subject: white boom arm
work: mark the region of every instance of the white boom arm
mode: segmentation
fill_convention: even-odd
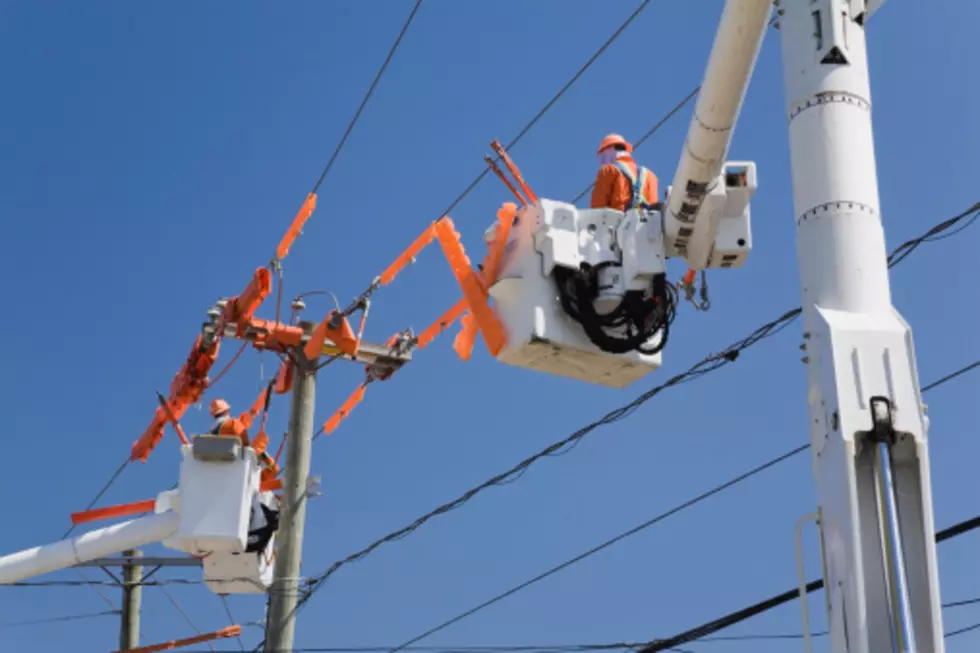
[[[124,522],[67,539],[0,557],[0,584],[8,584],[75,565],[84,562],[164,540],[176,533],[179,525],[179,516],[171,511]]]
[[[810,431],[820,519],[831,648],[836,653],[878,653],[884,651],[942,653],[944,646],[939,596],[927,437],[928,422],[921,400],[911,330],[892,305],[885,244],[877,187],[864,19],[882,3],[862,0],[782,0],[780,22],[797,234],[797,254],[802,288]]]
[[[681,156],[666,204],[665,227],[668,255],[684,257],[692,269],[700,270],[708,266],[715,243],[720,215],[714,203],[704,204],[705,197],[717,186],[725,187],[721,176],[734,129],[758,54],[770,15],[772,0],[729,0],[725,5]]]
[[[274,535],[278,512],[278,502],[270,492],[260,492],[260,473],[255,452],[251,447],[242,447],[237,437],[196,436],[190,444],[183,446],[178,489],[161,493],[155,501],[155,514],[124,522],[67,539],[0,557],[0,585],[9,584],[126,550],[160,542],[166,546],[196,555],[204,554],[204,579],[209,588],[218,594],[264,592],[272,582],[272,556],[266,554],[274,549]]]

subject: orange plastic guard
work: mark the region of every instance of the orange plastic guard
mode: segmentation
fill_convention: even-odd
[[[381,275],[380,279],[381,285],[387,285],[392,282],[400,271],[409,264],[419,252],[432,242],[436,235],[435,229],[435,225],[430,225]]]
[[[267,349],[273,351],[284,352],[287,348],[298,346],[302,341],[304,333],[300,327],[293,326],[280,322],[252,317],[248,323],[248,329],[255,334],[253,346],[259,349]]]
[[[352,410],[362,401],[365,395],[366,385],[362,384],[351,394],[341,407],[328,419],[323,428],[325,434],[329,435],[338,427],[340,422],[349,415]]]
[[[469,309],[475,317],[478,327],[491,354],[495,357],[503,347],[505,342],[504,329],[488,302],[487,291],[474,272],[462,246],[459,237],[450,218],[445,217],[436,223],[436,234],[441,246],[466,299]]]
[[[417,345],[420,349],[425,347],[429,344],[458,318],[465,313],[467,304],[465,299],[461,299],[447,311],[436,321],[419,334],[417,341]]]
[[[346,318],[342,318],[342,322],[339,328],[335,329],[330,327],[330,321],[337,312],[332,310],[316,328],[304,348],[304,352],[307,358],[314,359],[319,356],[322,351],[325,342],[328,338],[343,352],[353,357],[357,352],[357,338]]]
[[[171,383],[170,394],[168,400],[169,414],[162,406],[157,408],[153,419],[138,441],[133,444],[131,451],[131,460],[146,461],[151,451],[163,437],[164,427],[171,418],[178,420],[182,417],[188,406],[199,400],[207,384],[207,375],[217,358],[220,341],[216,341],[212,347],[202,351],[202,337],[198,336],[186,361]]]
[[[292,388],[293,374],[293,370],[289,361],[282,363],[276,376],[274,390],[278,394],[284,394],[289,392]]]
[[[516,214],[517,208],[514,203],[505,203],[497,213],[498,227],[495,231],[495,235],[483,264],[483,271],[480,278],[484,288],[489,288],[498,278],[503,255]],[[475,340],[477,330],[477,326],[472,316],[468,314],[463,317],[461,330],[454,340],[453,347],[462,360],[469,360]]]
[[[73,525],[77,525],[100,520],[149,512],[153,511],[155,507],[155,500],[149,500],[95,509],[71,514],[71,520]]]
[[[241,626],[237,625],[233,625],[217,631],[179,640],[173,640],[168,642],[142,647],[127,649],[128,653],[156,653],[160,651],[172,650],[177,648],[218,639],[236,637],[241,634]],[[120,649],[112,653],[124,653]]]
[[[239,296],[230,301],[225,310],[225,317],[229,323],[243,324],[251,318],[257,308],[271,292],[271,271],[264,267],[256,269],[250,282]]]
[[[157,392],[158,400],[181,441],[184,445],[189,444],[189,441],[179,422],[173,414],[165,397],[158,391]]]
[[[283,486],[282,479],[271,479],[266,481],[262,481],[259,488],[260,492],[274,491],[281,490]]]
[[[288,254],[291,246],[297,238],[306,222],[315,210],[317,197],[316,193],[311,193],[307,197],[293,221],[277,247],[276,252],[276,258],[280,260],[284,259]]]
[[[537,197],[523,178],[519,170],[516,165],[509,156],[503,146],[499,141],[495,140],[490,144],[503,161],[520,187],[525,193],[532,203],[537,201]]]

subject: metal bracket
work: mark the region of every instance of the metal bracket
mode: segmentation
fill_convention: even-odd
[[[802,528],[809,521],[814,521],[819,530],[820,520],[819,513],[808,513],[799,519],[794,529],[795,537],[795,544],[800,603],[801,604],[804,646],[805,653],[812,653],[811,633],[809,619],[809,611],[807,599],[807,584],[803,556]]]
[[[871,441],[877,444],[884,443],[890,446],[895,444],[897,436],[894,426],[892,410],[890,401],[886,398],[881,396],[872,396],[869,401],[871,416],[872,426],[870,430],[862,433]]]

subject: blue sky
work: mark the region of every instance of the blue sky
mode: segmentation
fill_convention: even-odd
[[[186,354],[209,304],[242,289],[253,269],[265,263],[347,125],[413,2],[149,3],[0,2],[0,81],[5,92],[0,127],[0,250],[6,269],[2,405],[7,441],[4,486],[8,491],[0,549],[10,552],[56,539],[129,452]],[[495,490],[337,574],[301,614],[297,647],[393,645],[807,439],[798,323],[723,370],[653,400],[627,420],[599,429],[569,455],[540,462],[517,482]],[[761,184],[753,206],[754,250],[745,269],[712,275],[712,311],[682,310],[661,371],[625,390],[604,389],[497,364],[480,344],[468,363],[457,360],[445,336],[389,383],[378,385],[338,432],[315,443],[314,472],[322,476],[324,496],[310,502],[303,573],[312,574],[543,448],[798,304],[793,213],[778,34],[769,31],[737,130],[730,157],[756,160]],[[320,193],[319,208],[285,264],[285,294],[328,288],[345,302],[365,287],[480,172],[490,139],[510,140],[638,5],[634,1],[455,2],[427,0]],[[626,541],[424,641],[431,645],[505,645],[635,641],[673,634],[794,586],[793,523],[815,505],[808,458],[806,454]],[[980,137],[975,115],[980,93],[973,40],[980,4],[891,2],[870,21],[870,60],[881,199],[889,249],[975,203]],[[654,2],[511,153],[540,196],[571,199],[593,179],[595,144],[610,130],[637,138],[699,82],[723,2]],[[894,302],[914,328],[922,382],[929,382],[977,358],[976,228],[918,251],[892,275]],[[936,528],[977,515],[975,405],[980,378],[974,374],[929,393]],[[421,329],[458,298],[458,289],[441,255],[433,249],[375,300],[367,333],[375,341],[409,325]],[[118,620],[110,618],[0,631],[3,650],[102,652],[116,647]],[[109,609],[89,588],[0,589],[4,622]],[[177,440],[170,431],[147,463],[130,465],[103,503],[149,499],[176,480]],[[940,546],[941,588],[947,602],[980,596],[976,534]],[[474,259],[483,255],[480,236],[508,192],[489,177],[452,214]],[[244,411],[277,363],[250,350],[214,391]],[[639,159],[669,184],[691,114],[687,108],[638,151]],[[158,588],[144,591],[143,629],[150,643],[194,634]],[[201,587],[167,588],[204,631],[227,625],[219,599]],[[326,419],[359,380],[360,368],[336,364],[320,375],[317,420]],[[793,603],[731,630],[730,634],[799,632],[799,609]],[[263,599],[232,596],[231,607],[240,623],[263,617]],[[697,651],[777,651],[777,642],[690,645]],[[946,612],[947,630],[980,621],[980,607]],[[270,433],[282,433],[289,402],[280,396],[273,407]],[[949,653],[976,650],[980,631],[948,642]],[[207,426],[207,412],[192,407],[183,422],[190,432]],[[329,309],[329,300],[312,298],[311,317]],[[815,626],[823,626],[820,595],[812,602]],[[246,627],[246,644],[257,643],[262,630]],[[809,554],[810,577],[820,568]]]

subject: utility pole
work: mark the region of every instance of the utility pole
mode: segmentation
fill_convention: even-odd
[[[137,549],[123,551],[123,555],[129,559],[123,569],[123,594],[121,614],[120,645],[120,650],[129,650],[139,647],[140,619],[142,586],[140,584],[143,574],[143,565],[132,562],[131,558],[138,558],[142,556],[142,552]]]
[[[283,475],[283,489],[276,549],[274,579],[270,592],[265,648],[270,651],[292,651],[295,632],[295,612],[298,599],[303,540],[314,420],[316,373],[319,357],[308,359],[301,346],[292,350],[294,373],[286,451],[286,463]],[[300,322],[300,326],[308,336],[317,325],[310,322]]]

